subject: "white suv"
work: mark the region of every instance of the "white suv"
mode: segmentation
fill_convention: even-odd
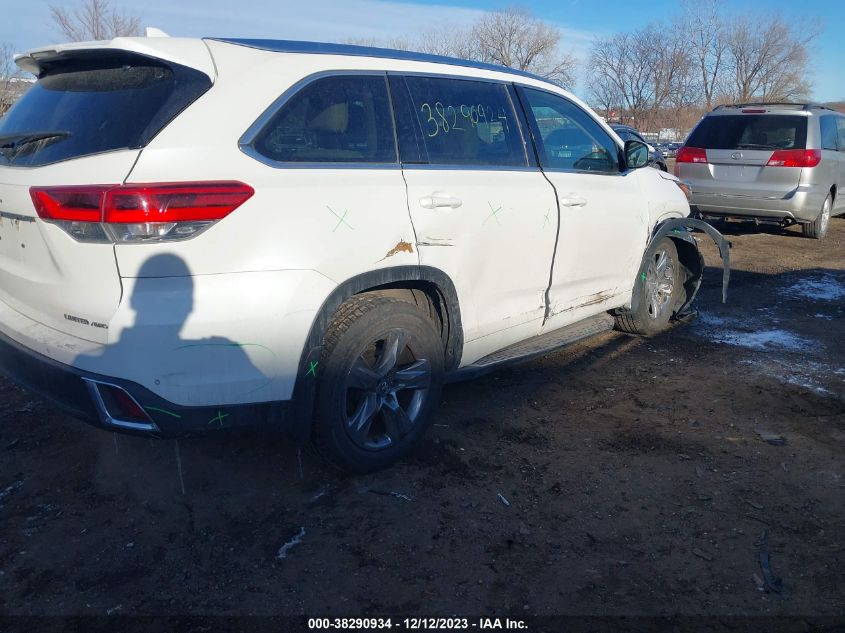
[[[704,268],[690,229],[705,229],[719,242],[727,268],[727,246],[718,233],[689,216],[687,192],[675,177],[647,168],[647,146],[621,140],[581,102],[551,82],[509,69],[399,51],[301,42],[122,37],[111,41],[50,46],[17,57],[17,64],[39,76],[36,84],[0,122],[0,366],[6,375],[104,428],[167,437],[230,426],[265,423],[311,441],[333,464],[364,472],[387,465],[415,446],[431,420],[444,381],[470,376],[613,327],[645,334],[657,332],[693,301]]]

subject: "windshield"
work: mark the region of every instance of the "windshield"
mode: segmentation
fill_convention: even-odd
[[[110,51],[107,56],[90,54],[62,60],[50,65],[36,83],[0,121],[0,138],[5,146],[0,155],[0,165],[37,166],[77,157],[119,149],[143,147],[174,117],[210,87],[211,81],[206,75],[195,70],[134,54]]]

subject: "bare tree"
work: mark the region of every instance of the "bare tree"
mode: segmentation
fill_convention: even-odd
[[[806,97],[810,91],[811,83],[809,76],[809,46],[822,30],[818,22],[802,23],[787,22],[781,15],[774,13],[764,16],[748,14],[736,17],[727,30],[726,52],[730,75],[726,96],[735,101],[742,102],[754,99],[777,100],[790,100]]]
[[[720,4],[718,0],[684,0],[682,13],[679,20],[676,20],[676,30],[684,34],[688,45],[688,50],[698,73],[698,87],[706,109],[712,109],[715,96],[723,91],[724,75],[727,53],[727,27],[720,15]]]
[[[477,47],[476,59],[538,74],[563,85],[573,85],[575,77],[576,61],[572,54],[562,52],[559,46],[562,35],[559,29],[531,15],[525,8],[510,8],[504,10],[485,14],[472,28],[470,41],[474,42]]]
[[[127,13],[125,10],[119,10],[111,5],[110,0],[82,0],[81,4],[72,10],[53,4],[49,5],[52,20],[56,28],[63,36],[72,41],[106,40],[121,36],[132,36],[139,35],[141,31],[141,20],[140,16]]]
[[[558,29],[534,17],[526,9],[513,8],[486,14],[470,27],[465,29],[448,26],[432,27],[424,31],[412,41],[402,37],[385,42],[372,39],[361,39],[347,40],[347,43],[382,46],[498,64],[540,75],[562,85],[572,85],[575,80],[577,61],[571,53],[562,52],[560,45],[562,34]]]
[[[680,107],[694,101],[691,78],[691,58],[679,33],[668,38],[662,34],[666,31],[659,25],[653,24],[637,31],[619,33],[594,42],[589,63],[590,91],[593,101],[610,106],[609,101],[616,101],[632,123],[640,127],[653,125],[661,112],[668,107]]]
[[[0,42],[0,116],[2,116],[27,89],[31,86],[31,81],[25,78],[25,73],[15,66],[14,61],[14,50],[11,44],[4,42]]]

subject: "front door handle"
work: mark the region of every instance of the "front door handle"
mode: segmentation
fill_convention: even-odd
[[[560,199],[560,205],[567,207],[581,207],[587,205],[587,200],[573,193],[571,193],[566,196]]]
[[[435,193],[419,199],[419,203],[421,207],[428,209],[432,209],[449,208],[454,209],[459,207],[463,204],[461,199],[446,194]]]

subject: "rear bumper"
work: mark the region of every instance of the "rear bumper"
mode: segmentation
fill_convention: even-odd
[[[810,222],[816,219],[820,213],[829,188],[802,185],[788,192],[785,192],[783,197],[759,197],[718,192],[707,192],[697,191],[694,182],[691,204],[700,214],[733,217],[742,217],[781,220],[793,220],[797,222]]]
[[[292,402],[287,401],[213,407],[184,407],[165,400],[139,385],[123,379],[86,372],[58,362],[31,350],[0,332],[0,372],[24,388],[37,394],[77,418],[99,427],[118,432],[169,438],[201,433],[226,428],[268,426],[274,429],[286,429],[292,421]],[[91,381],[118,386],[131,395],[143,408],[152,422],[149,429],[134,429],[108,422],[89,385]]]

